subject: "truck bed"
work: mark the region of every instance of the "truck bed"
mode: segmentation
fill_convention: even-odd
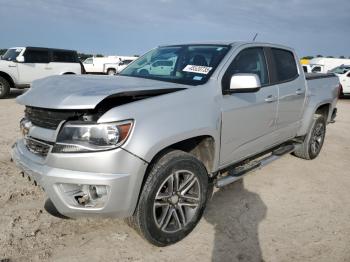
[[[329,104],[331,105],[330,109],[334,109],[336,105],[338,94],[339,96],[339,78],[334,74],[330,73],[326,74],[316,73],[312,73],[310,74],[305,74],[307,84],[308,88],[308,109],[305,111],[309,111],[311,107],[312,108],[316,108],[320,105],[325,104]],[[332,112],[330,112],[328,117],[327,122],[331,121]],[[313,115],[313,112],[305,112],[305,115],[309,115],[309,116]]]
[[[317,79],[327,78],[336,77],[336,75],[332,73],[305,73],[306,80],[310,80]]]

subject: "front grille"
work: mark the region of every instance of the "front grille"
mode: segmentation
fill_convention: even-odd
[[[43,157],[46,157],[50,149],[50,145],[40,141],[29,138],[26,138],[25,140],[25,144],[28,150],[33,153],[39,155]]]
[[[62,121],[71,120],[77,119],[79,116],[83,115],[83,111],[71,110],[56,110],[39,108],[29,107],[27,106],[25,110],[25,115],[26,117],[33,125],[45,128],[52,129],[57,129],[58,126]]]

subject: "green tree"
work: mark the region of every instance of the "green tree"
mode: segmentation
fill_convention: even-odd
[[[320,58],[324,56],[322,55],[317,55],[316,57]]]
[[[345,59],[345,56],[341,55],[343,56],[341,56],[338,58]]]
[[[334,56],[327,56],[327,58],[334,58]]]

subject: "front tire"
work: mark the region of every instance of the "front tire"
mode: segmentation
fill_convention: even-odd
[[[297,145],[295,151],[292,153],[296,156],[307,160],[311,160],[317,157],[319,154],[322,148],[324,142],[326,131],[326,120],[324,116],[323,115],[315,114],[311,127],[309,131],[302,144]]]
[[[8,96],[10,92],[10,85],[8,81],[4,78],[0,76],[0,99],[4,98]]]
[[[178,242],[187,236],[196,226],[202,215],[207,201],[208,179],[208,175],[206,169],[202,163],[192,155],[182,151],[177,150],[164,154],[152,167],[142,190],[139,202],[134,215],[130,220],[132,224],[139,233],[150,242],[157,246],[166,246]]]

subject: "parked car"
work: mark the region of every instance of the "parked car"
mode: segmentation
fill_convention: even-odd
[[[31,83],[35,80],[53,75],[76,74],[81,74],[83,69],[79,61],[76,51],[59,49],[32,47],[17,47],[8,49],[6,53],[1,57],[0,64],[0,98],[5,98],[9,93],[11,88],[24,88],[29,87]]]
[[[342,75],[349,71],[350,69],[350,65],[343,65],[336,67],[329,71],[329,73],[333,73],[338,75]]]
[[[315,159],[320,152],[325,138],[327,124],[334,120],[339,86],[338,78],[333,74],[319,74],[305,75],[293,49],[279,45],[251,42],[229,42],[163,46],[152,50],[131,64],[116,77],[86,76],[73,78],[53,77],[35,81],[29,91],[17,98],[18,103],[25,106],[25,115],[20,124],[23,136],[12,147],[12,158],[23,174],[43,187],[46,193],[60,213],[68,217],[91,216],[108,216],[129,217],[130,222],[142,236],[155,245],[164,246],[181,240],[192,231],[200,219],[213,186],[221,187],[238,180],[251,171],[262,167],[288,153],[307,160]],[[164,61],[164,57],[176,62],[168,73],[150,70],[148,75],[142,74],[140,69],[155,61]]]
[[[341,86],[341,90],[340,95],[341,97],[345,95],[350,95],[350,65],[344,65],[337,67],[330,71],[331,72],[335,74],[339,77],[339,79]]]
[[[314,58],[310,60],[310,65],[312,74],[313,73],[326,73],[336,67],[343,65],[350,64],[350,59],[330,58],[321,57],[319,58]]]
[[[125,68],[132,62],[138,58],[139,57],[119,57],[120,61],[116,63],[108,63],[104,65],[104,73],[108,75],[114,75],[119,73]]]

